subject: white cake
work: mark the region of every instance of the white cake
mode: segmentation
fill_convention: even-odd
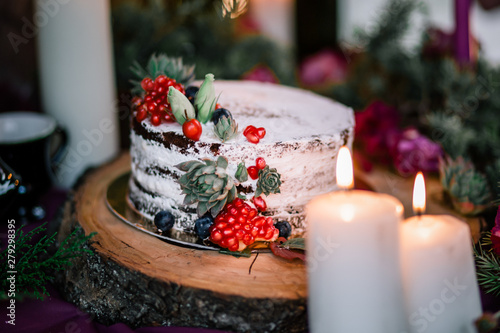
[[[304,205],[315,196],[338,189],[335,182],[336,155],[342,144],[351,147],[353,139],[354,116],[352,109],[326,98],[304,90],[277,85],[245,81],[215,81],[215,91],[220,97],[218,103],[231,112],[241,132],[249,125],[266,128],[266,136],[256,144],[250,143],[240,132],[235,138],[223,143],[213,132],[213,122],[203,125],[203,132],[199,141],[192,141],[183,135],[181,126],[176,123],[165,123],[154,127],[147,118],[142,122],[132,119],[131,142],[132,170],[129,186],[129,198],[134,207],[147,218],[152,219],[160,210],[169,210],[175,217],[175,229],[191,231],[197,218],[196,205],[183,205],[184,195],[178,182],[179,177],[184,173],[175,166],[183,162],[205,158],[216,159],[219,155],[228,159],[228,173],[234,175],[238,164],[243,160],[247,167],[255,164],[256,158],[263,157],[268,165],[280,172],[282,183],[279,193],[263,196],[268,207],[264,214],[272,217],[274,221],[288,220],[292,225],[296,234],[304,230]],[[257,180],[250,179],[238,185],[238,191],[250,199],[255,191]]]

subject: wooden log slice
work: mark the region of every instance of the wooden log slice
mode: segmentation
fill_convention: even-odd
[[[130,154],[124,154],[116,160],[87,174],[65,206],[60,229],[60,238],[64,237],[75,228],[80,228],[86,234],[98,232],[87,245],[95,254],[81,257],[62,276],[62,293],[67,300],[74,303],[103,324],[122,322],[132,327],[164,325],[206,327],[239,332],[302,332],[307,330],[306,305],[306,280],[305,265],[299,261],[290,262],[268,253],[260,253],[249,274],[249,268],[254,258],[237,258],[212,251],[199,250],[172,245],[125,224],[111,213],[106,204],[106,193],[108,186],[114,179],[130,170]]]

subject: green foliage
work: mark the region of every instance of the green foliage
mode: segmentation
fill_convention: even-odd
[[[499,259],[491,249],[491,233],[489,232],[484,235],[480,244],[474,245],[474,251],[476,266],[477,277],[479,285],[483,287],[486,293],[490,293],[500,297],[500,263]]]
[[[401,126],[415,125],[433,140],[439,142],[447,155],[454,159],[460,157],[472,162],[475,170],[463,174],[475,182],[474,189],[479,191],[479,198],[473,198],[471,193],[468,200],[484,201],[488,197],[492,198],[500,177],[493,174],[493,169],[498,169],[497,162],[500,158],[500,124],[498,118],[500,107],[500,67],[495,68],[480,59],[477,63],[462,67],[446,54],[432,56],[426,53],[428,34],[423,32],[421,45],[411,52],[403,46],[402,40],[406,33],[413,14],[419,7],[418,2],[410,0],[391,0],[381,15],[376,26],[369,31],[358,31],[359,40],[365,48],[364,52],[356,55],[350,65],[347,82],[332,89],[331,96],[359,111],[375,100],[381,100],[396,107],[402,115]],[[463,200],[463,193],[471,189],[464,178],[458,184],[455,180],[454,190],[449,193],[456,193]],[[489,187],[490,194],[483,193]],[[484,185],[486,175],[488,186]]]
[[[0,253],[0,260],[2,267],[0,274],[1,282],[0,299],[7,299],[7,291],[9,290],[8,271],[16,271],[15,278],[16,293],[15,297],[18,299],[25,297],[43,299],[44,296],[49,296],[45,286],[48,282],[53,281],[55,272],[59,271],[63,271],[73,264],[71,260],[85,253],[92,254],[90,250],[83,248],[84,244],[96,234],[93,233],[88,236],[78,234],[77,229],[63,240],[55,252],[51,254],[50,249],[55,242],[56,233],[50,235],[45,235],[35,244],[31,244],[33,237],[44,232],[46,223],[25,234],[23,228],[18,229],[15,236],[15,252],[9,256],[8,248]],[[15,269],[10,268],[8,259],[12,259],[12,255],[15,257]]]
[[[186,86],[194,80],[194,73],[195,65],[185,65],[180,57],[176,58],[168,56],[164,54],[158,54],[160,55],[153,54],[150,58],[145,69],[135,60],[131,68],[131,69],[135,76],[136,80],[131,80],[133,87],[132,92],[134,95],[138,95],[143,91],[141,85],[142,79],[148,77],[153,80],[160,75],[165,75]]]
[[[186,63],[196,64],[195,75],[202,78],[206,73],[212,73],[219,79],[237,79],[244,73],[258,64],[265,64],[272,70],[283,84],[295,85],[293,50],[284,48],[264,37],[249,36],[245,37],[236,36],[234,29],[234,21],[228,17],[224,18],[219,14],[222,8],[220,0],[161,1],[155,0],[144,0],[141,5],[134,1],[121,2],[112,10],[112,22],[115,57],[115,66],[119,91],[129,90],[130,64],[136,62],[145,64],[152,53],[165,53],[171,56],[183,58]]]
[[[238,132],[238,125],[235,120],[230,117],[229,117],[224,116],[219,119],[218,123],[214,126],[214,132],[217,137],[223,142],[225,142],[229,140],[235,136]]]

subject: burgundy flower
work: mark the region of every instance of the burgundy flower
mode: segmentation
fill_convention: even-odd
[[[491,237],[492,245],[494,251],[499,257],[500,255],[500,207],[499,205],[495,221],[495,225],[492,230],[491,233],[492,233]]]
[[[392,164],[392,151],[400,132],[398,127],[399,119],[398,114],[396,109],[380,101],[375,101],[364,110],[356,113],[355,116],[356,123],[355,132],[356,143],[367,157],[374,159],[379,163],[388,164]]]
[[[442,156],[443,152],[439,144],[436,143],[419,133],[418,129],[412,128],[407,128],[402,133],[393,151],[394,161],[396,168],[401,175],[405,176],[414,174],[419,171],[428,172],[435,172],[439,170],[439,158]]]

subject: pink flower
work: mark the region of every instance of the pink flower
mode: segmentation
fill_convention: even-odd
[[[247,72],[242,75],[242,80],[257,81],[262,82],[279,83],[279,81],[274,73],[271,69],[266,66],[262,65],[257,65]]]
[[[397,170],[402,176],[412,175],[419,171],[428,172],[436,172],[439,168],[439,158],[444,154],[439,144],[436,143],[424,136],[415,128],[407,128],[402,132],[393,152],[394,162]]]
[[[333,84],[341,82],[344,80],[347,74],[347,61],[343,56],[331,50],[326,49],[306,58],[301,64],[299,73],[301,82],[307,86],[311,86],[327,84]]]
[[[493,249],[496,255],[500,256],[500,207],[499,205],[495,221],[495,225],[492,230],[491,240]]]

